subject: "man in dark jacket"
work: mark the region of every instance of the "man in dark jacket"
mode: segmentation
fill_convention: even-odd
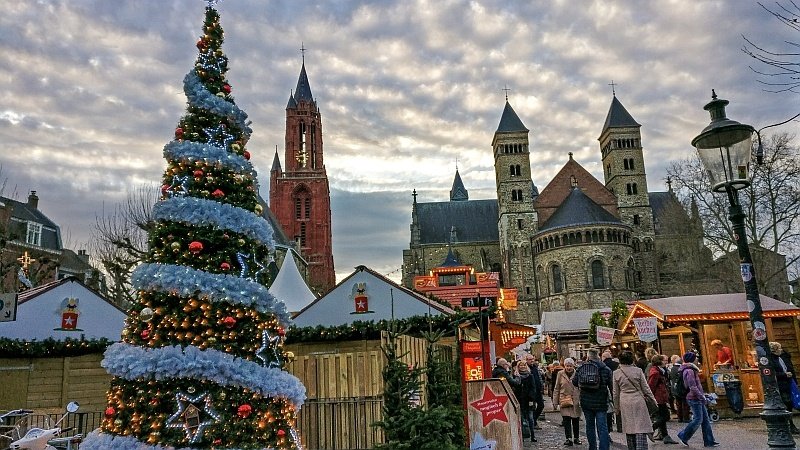
[[[492,371],[492,378],[502,378],[506,379],[512,388],[516,387],[520,384],[518,379],[512,375],[511,370],[511,364],[504,358],[499,358],[496,363],[496,365]]]
[[[791,382],[796,380],[796,376],[794,367],[790,355],[782,349],[782,345],[777,342],[769,342],[770,353],[768,356],[771,365],[775,373],[778,389],[785,406],[788,411],[793,411],[793,403],[791,391]],[[790,417],[791,434],[800,434],[800,431]]]
[[[596,348],[588,349],[588,359],[576,372],[572,379],[572,384],[580,388],[580,405],[583,411],[586,423],[586,432],[589,450],[598,450],[598,440],[599,442],[599,450],[608,450],[610,446],[609,432],[607,422],[607,417],[609,394],[612,380],[611,371],[600,359],[599,352]],[[596,372],[600,376],[596,383],[589,383],[590,375]]]
[[[537,422],[541,416],[545,406],[544,403],[544,385],[539,367],[539,361],[535,359],[532,355],[526,355],[526,361],[531,370],[534,375],[533,380],[536,390],[537,395],[532,399],[535,404],[533,412],[534,420],[534,425],[536,429],[541,429]]]

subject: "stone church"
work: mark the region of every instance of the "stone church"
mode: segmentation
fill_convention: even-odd
[[[718,287],[707,275],[713,261],[712,253],[703,245],[703,230],[695,204],[687,212],[672,191],[652,192],[648,189],[640,125],[614,95],[599,137],[599,147],[605,180],[597,180],[569,153],[564,165],[540,193],[531,178],[530,153],[529,131],[507,100],[492,141],[497,199],[471,200],[457,169],[448,201],[422,203],[413,195],[410,247],[403,252],[403,285],[411,287],[415,275],[425,275],[444,261],[451,249],[462,264],[474,266],[477,271],[500,272],[503,286],[518,289],[519,307],[510,320],[522,323],[535,323],[544,311],[608,307],[612,301],[664,296],[709,293]]]

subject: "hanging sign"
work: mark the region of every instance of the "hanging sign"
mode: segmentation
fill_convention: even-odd
[[[616,330],[614,328],[601,326],[596,326],[596,337],[598,345],[602,346],[606,346],[610,345],[613,339]]]
[[[657,331],[657,319],[654,317],[646,317],[644,318],[634,318],[633,320],[640,340],[644,342],[652,342],[658,339]]]

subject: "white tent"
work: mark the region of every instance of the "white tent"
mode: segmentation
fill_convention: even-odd
[[[287,309],[291,313],[298,312],[315,300],[316,296],[310,289],[304,280],[297,267],[294,257],[294,251],[290,249],[287,252],[282,265],[274,281],[269,289],[270,293],[285,304]]]

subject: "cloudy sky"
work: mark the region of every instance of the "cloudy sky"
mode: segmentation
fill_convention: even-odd
[[[742,35],[775,50],[787,50],[786,40],[799,40],[755,2],[747,0],[576,1],[440,0],[367,1],[225,0],[218,5],[225,34],[224,50],[230,59],[228,76],[238,105],[251,116],[254,132],[248,147],[260,176],[263,197],[268,198],[268,173],[277,144],[283,161],[285,105],[299,75],[301,41],[307,49],[305,60],[312,91],[323,114],[325,160],[332,190],[333,246],[338,280],[361,263],[396,279],[410,236],[411,189],[416,189],[422,202],[446,200],[457,164],[471,199],[495,197],[491,141],[504,105],[505,85],[512,105],[530,130],[534,182],[542,189],[567,159],[568,151],[597,177],[601,177],[598,137],[611,100],[611,81],[617,84],[617,96],[641,125],[650,191],[663,190],[667,164],[691,155],[690,141],[710,120],[703,108],[713,88],[731,103],[728,116],[758,127],[786,119],[797,112],[797,95],[765,93],[744,52]],[[199,0],[4,0],[0,24],[0,163],[6,184],[3,195],[23,200],[29,190],[38,190],[42,210],[61,226],[67,245],[85,249],[96,217],[112,209],[139,185],[157,183],[165,166],[161,154],[186,106],[181,81],[196,57],[205,4]]]

